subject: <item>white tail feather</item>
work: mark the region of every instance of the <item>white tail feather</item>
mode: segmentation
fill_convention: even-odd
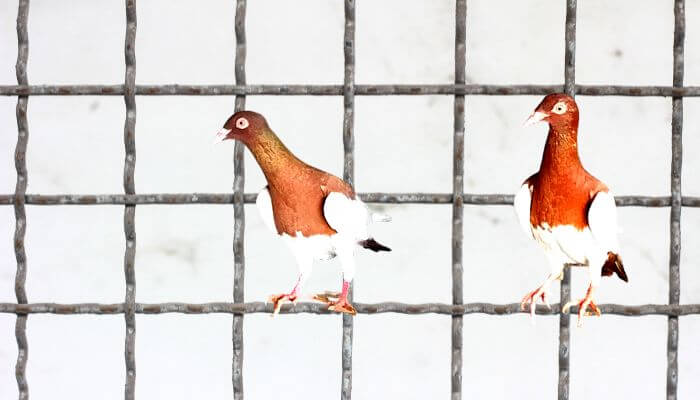
[[[392,219],[390,215],[379,213],[372,213],[371,216],[373,222],[391,222]]]

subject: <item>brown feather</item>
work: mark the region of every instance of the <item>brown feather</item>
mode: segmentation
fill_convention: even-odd
[[[561,225],[570,225],[582,230],[588,226],[587,213],[593,198],[600,191],[608,192],[608,188],[584,169],[579,158],[577,145],[578,109],[572,98],[562,94],[548,95],[536,109],[542,112],[549,112],[556,103],[562,101],[566,102],[569,112],[563,115],[551,114],[548,118],[550,127],[539,171],[525,181],[531,186],[532,196],[530,222],[535,228],[546,224],[552,228]]]
[[[266,178],[272,205],[275,225],[279,234],[285,233],[291,236],[296,236],[298,231],[305,236],[320,234],[330,235],[336,233],[328,224],[323,213],[325,198],[332,192],[339,192],[351,199],[355,198],[354,190],[349,184],[337,177],[307,164],[296,157],[282,142],[270,128],[262,115],[249,111],[243,111],[233,115],[225,124],[225,128],[232,129],[232,138],[240,140],[247,146],[260,166]],[[234,122],[242,117],[246,118],[250,125],[244,129],[237,129]]]
[[[615,272],[619,278],[628,283],[628,278],[626,273],[624,269],[623,263],[619,255],[612,252],[608,252],[608,257],[602,268],[601,273],[602,276],[610,276]]]

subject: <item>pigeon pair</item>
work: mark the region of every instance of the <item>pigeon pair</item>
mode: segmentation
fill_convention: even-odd
[[[577,137],[579,114],[575,100],[564,94],[550,94],[543,99],[526,123],[548,122],[550,128],[539,171],[527,179],[515,197],[514,204],[519,223],[527,235],[535,240],[543,249],[551,268],[550,274],[539,287],[525,296],[521,303],[522,310],[528,307],[533,316],[539,299],[547,306],[548,290],[552,282],[562,277],[564,266],[588,266],[590,284],[584,298],[578,301],[579,326],[589,308],[594,314],[601,315],[593,299],[593,295],[600,282],[600,277],[615,274],[626,282],[627,278],[618,250],[615,200],[607,187],[584,169],[578,156]],[[266,226],[281,237],[293,252],[299,267],[299,277],[290,293],[270,296],[276,314],[284,302],[295,302],[315,260],[326,260],[338,256],[342,264],[343,284],[341,293],[324,293],[313,298],[328,304],[329,310],[355,314],[355,309],[347,299],[349,286],[355,273],[354,252],[357,246],[378,252],[391,250],[374,240],[368,231],[369,222],[390,221],[387,216],[371,212],[357,196],[352,187],[342,179],[308,165],[293,155],[270,128],[263,116],[251,111],[240,111],[231,116],[217,135],[222,140],[233,139],[242,141],[251,152],[262,169],[268,184],[258,195],[256,204]],[[564,313],[574,303],[564,306]]]

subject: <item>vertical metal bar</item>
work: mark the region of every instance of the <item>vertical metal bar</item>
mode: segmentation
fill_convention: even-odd
[[[345,17],[344,34],[344,86],[343,90],[344,98],[343,136],[344,156],[344,164],[343,176],[344,180],[354,187],[354,113],[355,55],[355,0],[345,0],[344,13]],[[344,313],[342,317],[342,367],[341,400],[350,400],[352,396],[352,356],[353,334],[353,316]],[[348,295],[349,301],[353,299],[353,284],[351,284]]]
[[[237,140],[234,149],[234,180],[233,184],[234,198],[234,235],[233,242],[234,264],[234,279],[233,298],[235,303],[244,303],[244,282],[245,264],[244,243],[245,221],[244,194],[245,173],[244,164],[244,145]],[[244,400],[242,371],[244,350],[243,337],[243,330],[244,314],[234,314],[232,326],[233,357],[232,368],[233,397],[237,400]],[[235,80],[237,85],[244,85],[246,81],[245,71],[246,51],[245,19],[246,13],[246,0],[236,0],[235,27],[236,46],[235,59]],[[235,112],[245,109],[246,96],[236,96],[235,103]]]
[[[566,93],[571,96],[575,96],[575,59],[576,37],[576,16],[577,4],[576,0],[567,0],[567,6],[565,28],[565,55],[564,66],[565,80],[564,89]],[[559,323],[558,376],[558,400],[569,400],[570,362],[570,314],[561,312]],[[571,292],[570,288],[571,278],[571,268],[565,268],[560,288],[560,304],[565,304],[569,302],[571,298]]]
[[[671,183],[670,243],[669,276],[669,304],[679,304],[680,296],[680,267],[681,245],[681,199],[682,141],[683,113],[683,97],[672,97],[672,150]],[[675,27],[674,32],[673,57],[673,87],[683,87],[684,63],[685,14],[685,0],[676,0],[674,6]],[[679,329],[677,316],[669,316],[668,321],[667,354],[667,399],[672,400],[677,399],[678,367],[678,345]]]
[[[452,294],[453,304],[460,306],[463,302],[463,213],[464,173],[465,95],[454,95],[453,166],[452,249]],[[462,396],[462,357],[463,335],[463,315],[452,315],[451,336],[451,400],[460,400]],[[466,0],[456,0],[455,24],[456,28],[455,41],[455,84],[464,84],[466,80]]]
[[[14,246],[17,265],[15,280],[15,293],[18,304],[27,304],[27,298],[25,287],[27,268],[24,241],[26,229],[25,197],[27,185],[26,153],[28,140],[28,121],[27,116],[28,96],[19,95],[17,100],[16,115],[18,130],[18,136],[15,153],[15,165],[17,177],[14,198],[14,207],[16,223],[14,238]],[[16,77],[19,85],[28,85],[27,73],[28,49],[28,31],[27,27],[29,6],[29,0],[19,0],[17,23],[18,53],[16,63]],[[26,333],[27,315],[17,315],[16,319],[15,332],[18,350],[15,372],[19,395],[19,399],[28,399],[28,385],[26,377],[26,368],[28,356],[28,343]]]
[[[565,82],[564,87],[565,93],[571,96],[575,96],[575,61],[576,39],[576,22],[577,0],[567,0],[567,7],[565,25],[565,75]]]
[[[137,24],[135,0],[125,0],[126,12],[125,57],[125,83],[124,98],[126,109],[124,132],[125,154],[123,185],[126,194],[135,194],[135,168],[136,154],[135,131],[136,116],[135,83],[136,68],[135,63],[135,40]],[[126,284],[125,303],[125,321],[126,325],[125,348],[126,379],[125,390],[125,400],[133,400],[135,396],[135,377],[136,373],[135,358],[135,261],[136,242],[135,221],[135,205],[126,205],[124,213],[124,229],[126,245],[124,259],[124,268]]]

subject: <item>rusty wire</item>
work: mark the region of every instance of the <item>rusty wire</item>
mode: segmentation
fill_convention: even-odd
[[[567,4],[565,22],[565,43],[564,72],[565,78],[564,89],[565,93],[571,96],[575,96],[575,59],[576,37],[576,14],[577,4],[576,0],[567,0]],[[570,316],[561,312],[559,320],[558,375],[558,400],[569,400],[570,356]],[[571,299],[571,268],[564,268],[560,286],[560,300],[561,304],[567,304]]]
[[[680,304],[680,268],[681,246],[681,217],[682,201],[681,186],[682,152],[683,104],[683,97],[673,97],[672,102],[672,130],[671,139],[672,147],[671,180],[670,246],[669,267],[669,304],[674,305]],[[685,0],[675,0],[674,5],[674,31],[673,54],[673,87],[679,87],[683,86],[684,64],[685,12]],[[678,316],[668,316],[667,346],[667,400],[673,400],[677,399],[678,369],[678,347],[679,325]]]
[[[354,124],[355,104],[354,100],[355,88],[355,0],[344,0],[344,40],[343,44],[344,54],[343,117],[343,179],[354,187],[355,172],[354,161]],[[342,321],[341,366],[341,400],[350,400],[352,396],[352,360],[354,329],[354,321],[351,315],[343,314]],[[348,300],[353,302],[354,283],[351,282],[348,293]]]
[[[464,192],[465,116],[465,95],[454,95],[453,144],[453,174],[451,252],[452,266],[451,272],[452,280],[452,304],[457,307],[463,304],[463,224]],[[464,338],[463,331],[463,315],[452,315],[451,324],[451,400],[462,400],[462,370],[463,356],[462,351]],[[466,79],[466,19],[467,7],[466,0],[457,0],[455,12],[455,41],[454,45],[455,71],[455,85],[465,84]]]
[[[314,96],[344,96],[343,140],[344,152],[344,179],[354,184],[354,96],[419,95],[454,95],[453,168],[453,193],[360,193],[360,198],[369,203],[402,204],[452,204],[452,304],[354,303],[358,313],[444,314],[452,316],[451,399],[462,399],[462,366],[463,316],[471,314],[508,315],[521,313],[519,304],[463,303],[462,222],[464,205],[511,205],[513,195],[464,193],[465,95],[540,95],[562,91],[572,95],[597,96],[643,96],[672,97],[672,155],[670,196],[617,196],[617,206],[670,207],[669,304],[626,305],[606,304],[598,306],[606,314],[628,316],[664,315],[668,317],[667,358],[667,399],[676,399],[678,379],[678,316],[700,314],[700,304],[680,304],[680,220],[682,207],[700,207],[700,197],[681,196],[683,97],[700,97],[700,86],[683,86],[685,21],[684,0],[674,0],[673,86],[575,85],[576,0],[566,0],[564,85],[485,85],[465,83],[467,0],[456,0],[455,79],[454,84],[412,85],[355,85],[355,0],[345,0],[344,41],[345,71],[343,85],[247,85],[245,77],[246,42],[245,31],[246,0],[236,0],[235,31],[235,85],[135,85],[135,55],[136,15],[135,0],[126,0],[125,82],[119,85],[30,85],[27,78],[28,38],[27,28],[29,0],[19,0],[17,23],[18,45],[17,85],[0,85],[0,96],[17,96],[18,139],[15,156],[17,182],[14,194],[0,195],[0,205],[14,205],[16,220],[14,243],[17,268],[15,283],[16,303],[0,303],[0,313],[15,314],[18,355],[15,369],[20,399],[28,399],[26,372],[28,349],[26,327],[28,314],[92,315],[125,314],[125,360],[126,372],[125,399],[132,400],[135,393],[135,315],[171,313],[196,314],[224,313],[233,315],[232,335],[233,343],[232,378],[234,398],[243,400],[243,317],[250,313],[273,313],[272,304],[244,301],[244,251],[245,205],[255,202],[256,194],[244,192],[243,146],[237,143],[234,152],[233,193],[172,193],[136,194],[134,188],[136,96],[203,96],[234,95],[236,111],[245,108],[245,95]],[[25,205],[124,205],[125,254],[124,261],[126,289],[124,303],[109,304],[87,303],[76,304],[28,303],[24,285],[27,271],[24,239],[26,228]],[[233,204],[234,216],[234,281],[233,302],[148,304],[135,302],[135,206],[152,204]],[[27,181],[26,152],[28,137],[27,103],[30,96],[65,96],[97,95],[124,97],[126,108],[124,131],[125,152],[124,175],[124,194],[26,194]],[[549,309],[538,305],[537,314],[559,317],[558,399],[569,399],[569,315],[577,313],[579,307],[572,307],[566,315],[559,305],[570,299],[570,273],[566,270],[560,302]],[[344,314],[342,328],[342,374],[341,399],[350,400],[352,392],[352,358],[353,318]],[[321,303],[300,303],[282,306],[282,313],[332,314]]]
[[[167,84],[165,85],[136,85],[136,95],[145,96],[207,96],[232,95],[313,96],[344,96],[344,85],[241,85],[189,85]],[[353,91],[355,96],[424,95],[488,95],[499,96],[522,95],[543,95],[564,91],[564,85],[496,85],[474,84],[429,84],[421,85],[401,84],[397,85],[387,84],[370,85],[366,84],[356,84]],[[663,86],[601,85],[575,85],[576,95],[593,96],[674,97],[700,97],[700,86],[687,86],[683,87]],[[107,96],[118,96],[124,94],[124,85],[0,85],[0,96],[81,96],[88,95]]]
[[[68,194],[48,195],[28,194],[24,195],[26,204],[43,206],[48,205],[164,205],[207,204],[234,204],[234,194],[228,193],[155,193],[151,194],[135,194],[131,195],[119,194]],[[378,204],[452,204],[454,194],[450,193],[378,193],[357,193],[364,202]],[[616,205],[622,207],[671,207],[671,196],[634,196],[616,196]],[[463,193],[462,198],[464,204],[475,205],[513,205],[513,195],[507,194],[483,194]],[[700,207],[700,197],[682,196],[681,201],[683,207]],[[0,205],[10,205],[14,204],[15,195],[0,195]],[[250,204],[256,203],[257,193],[247,193],[243,195],[243,203]]]
[[[466,315],[474,314],[501,315],[527,314],[530,310],[522,311],[519,303],[502,304],[482,303],[469,303],[460,305],[437,303],[408,304],[399,302],[361,303],[352,303],[359,314],[395,313],[408,315],[421,314]],[[261,302],[234,303],[226,302],[192,303],[167,302],[165,303],[135,303],[135,314],[160,314],[171,313],[194,314],[230,314],[273,313],[272,304]],[[124,314],[125,307],[123,303],[104,304],[100,303],[79,303],[73,304],[39,303],[22,304],[10,303],[0,303],[0,313],[24,314],[51,314],[64,315],[87,314],[103,315]],[[634,317],[654,315],[671,316],[693,315],[700,314],[700,304],[671,305],[667,304],[650,304],[633,306],[616,304],[599,304],[598,306],[604,314]],[[294,304],[286,304],[282,306],[280,314],[297,314],[302,313],[326,315],[336,315],[323,304],[311,302],[301,302]],[[560,303],[551,304],[551,309],[540,304],[535,310],[538,315],[560,316]],[[574,316],[578,311],[578,306],[573,305],[568,312]]]
[[[123,184],[125,195],[135,195],[135,173],[136,151],[135,135],[136,115],[135,84],[136,71],[135,44],[137,24],[135,0],[125,0],[126,21],[125,44],[125,82],[124,99],[126,109],[124,127],[124,134],[125,154]],[[135,222],[136,204],[126,204],[124,211],[124,225],[125,243],[124,268],[126,288],[124,304],[125,328],[125,363],[126,371],[125,400],[133,400],[135,396],[136,364],[135,357],[136,324],[135,315],[135,289],[136,284],[135,269],[136,237]]]
[[[16,108],[16,115],[18,130],[18,138],[15,152],[16,184],[13,200],[16,222],[14,238],[14,248],[17,265],[15,280],[15,293],[18,304],[24,304],[28,302],[25,286],[27,270],[27,265],[24,241],[26,230],[25,196],[28,178],[27,174],[26,157],[29,131],[27,114],[28,96],[19,96]],[[20,0],[18,4],[17,26],[18,52],[16,64],[16,70],[17,80],[20,85],[28,85],[27,67],[28,55],[28,33],[27,24],[29,8],[29,0]],[[28,399],[28,384],[26,376],[26,369],[28,357],[28,343],[26,334],[27,316],[18,314],[16,319],[15,332],[18,350],[15,372],[20,400]]]
[[[244,165],[244,145],[237,140],[234,149],[234,174],[233,189],[234,233],[232,248],[234,259],[234,271],[233,294],[234,302],[240,303],[244,302],[245,251],[244,240],[245,220],[244,193],[245,174]],[[232,344],[233,348],[232,367],[232,380],[234,400],[243,400],[244,396],[243,385],[243,358],[244,354],[243,333],[244,315],[238,314],[233,316],[232,327]],[[245,84],[246,80],[245,71],[245,62],[247,54],[245,28],[246,0],[237,0],[234,21],[236,45],[235,58],[235,80],[237,84]],[[234,108],[236,112],[245,109],[245,95],[236,96]]]

